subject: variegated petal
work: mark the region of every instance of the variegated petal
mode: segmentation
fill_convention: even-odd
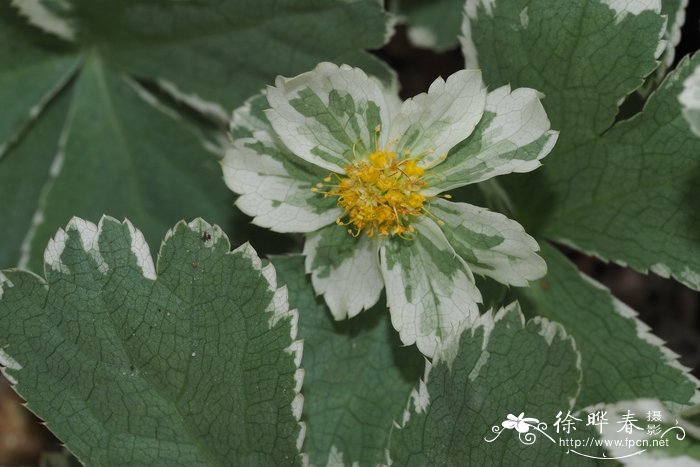
[[[342,173],[344,167],[353,160],[353,154],[365,155],[375,148],[375,128],[389,122],[389,109],[385,103],[383,87],[376,79],[368,77],[362,70],[345,65],[339,66],[329,63],[321,63],[312,71],[290,78],[277,77],[276,86],[268,88],[267,97],[272,108],[266,113],[275,131],[290,150],[303,159],[331,171]]]
[[[431,210],[435,216],[444,222],[443,231],[451,246],[467,263],[472,272],[490,277],[504,284],[519,286],[526,286],[528,282],[539,279],[545,275],[547,270],[546,263],[537,253],[539,246],[535,239],[528,235],[520,224],[499,213],[465,203],[451,202],[441,199],[431,201]]]
[[[481,119],[485,107],[486,91],[480,70],[462,70],[452,74],[445,82],[441,77],[434,81],[427,92],[406,100],[402,105],[399,114],[393,119],[389,132],[389,145],[396,144],[395,149],[399,154],[409,150],[412,157],[422,155],[421,164],[428,167],[433,165],[445,157],[451,148],[469,136]]]
[[[434,356],[437,350],[455,347],[463,330],[470,326],[479,316],[477,304],[481,302],[481,296],[473,281],[473,276],[465,262],[457,255],[436,223],[430,219],[424,218],[413,224],[419,233],[414,240],[406,240],[395,237],[380,249],[382,273],[387,290],[387,299],[394,328],[399,332],[402,342],[407,345],[415,343],[420,351],[428,357]]]
[[[264,131],[257,131],[254,138],[244,138],[236,140],[222,162],[225,182],[230,189],[239,194],[236,204],[243,212],[253,217],[254,224],[280,232],[311,232],[333,222],[342,213],[333,200],[311,191],[312,187],[327,175],[324,171],[298,158],[289,152]]]
[[[482,118],[471,136],[453,149],[444,161],[430,170],[425,179],[429,186],[425,193],[433,194],[473,183],[477,183],[496,176],[514,172],[522,173],[531,171],[542,165],[539,161],[551,151],[558,137],[558,132],[551,130],[549,120],[541,103],[539,93],[533,89],[521,88],[511,91],[510,86],[504,86],[489,93],[486,99],[486,107]]]
[[[343,227],[332,225],[307,236],[304,248],[306,272],[311,274],[313,286],[316,292],[323,295],[328,306],[336,320],[353,317],[377,303],[384,285],[379,265],[379,248],[382,242],[376,238],[370,238],[363,234],[356,238],[351,235]]]

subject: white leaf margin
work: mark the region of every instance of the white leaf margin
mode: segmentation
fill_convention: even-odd
[[[461,34],[459,38],[463,55],[465,59],[466,68],[480,68],[478,64],[478,52],[472,34],[471,21],[478,20],[478,8],[483,8],[488,16],[493,16],[493,9],[496,4],[496,0],[466,0],[464,7]],[[646,11],[652,11],[659,14],[661,10],[661,0],[597,0],[605,5],[615,13],[616,24],[620,23],[627,15],[631,14],[636,16]],[[666,34],[666,21],[662,26],[659,35],[659,41],[655,54],[655,58],[659,58],[674,40],[680,40],[680,29],[683,21],[678,26],[678,32],[672,31],[668,41],[663,39]],[[526,7],[520,14],[522,28],[527,28],[529,21]],[[685,9],[681,8],[684,20],[685,14]]]
[[[517,301],[496,311],[490,310],[480,316],[476,323],[467,330],[473,339],[478,329],[483,327],[482,354],[468,376],[469,381],[473,381],[477,378],[482,367],[488,362],[490,354],[487,350],[491,334],[498,322],[510,313],[516,312],[520,318],[521,330],[524,330],[527,323],[532,322],[536,324],[538,333],[546,342],[549,347],[555,338],[569,342],[576,356],[576,368],[578,375],[576,395],[569,399],[569,409],[573,410],[577,398],[581,391],[583,376],[581,354],[577,347],[573,336],[569,335],[560,323],[538,316],[526,321]],[[425,412],[430,404],[430,396],[427,386],[432,368],[436,365],[442,363],[447,364],[450,369],[456,355],[452,355],[452,351],[459,351],[453,346],[438,351],[433,361],[425,359],[425,369],[423,378],[419,380],[418,384],[411,392],[400,421],[394,421],[391,429],[403,429],[409,422],[413,413],[419,414]],[[385,450],[387,465],[391,465],[390,451],[388,446]],[[461,338],[465,338],[466,330]]]
[[[232,251],[228,237],[218,226],[209,224],[199,217],[190,222],[180,221],[166,233],[160,247],[158,258],[162,257],[160,253],[167,242],[180,229],[184,226],[201,237],[206,233],[210,236],[203,243],[205,247],[210,248],[222,241],[226,242],[226,255],[239,255],[249,260],[254,270],[259,272],[268,285],[268,291],[272,293],[272,297],[265,310],[270,315],[267,326],[271,329],[284,319],[289,321],[291,343],[284,351],[292,356],[296,368],[294,375],[294,395],[290,409],[299,426],[296,444],[302,464],[308,464],[308,455],[301,451],[306,433],[306,423],[301,419],[304,402],[304,398],[301,392],[306,371],[301,366],[304,343],[302,339],[297,339],[299,315],[298,310],[289,308],[287,285],[278,288],[276,270],[271,262],[263,267],[261,259],[248,241]],[[141,231],[135,228],[128,218],[121,222],[110,216],[103,215],[97,225],[75,216],[70,220],[65,229],[60,228],[50,240],[44,254],[45,267],[66,274],[70,274],[69,268],[60,260],[70,232],[77,232],[84,251],[95,260],[99,271],[105,276],[109,268],[99,250],[98,243],[106,222],[127,226],[130,237],[130,249],[145,279],[153,281],[157,280],[156,269],[149,247]],[[5,369],[19,370],[23,367],[0,347],[0,371],[14,386],[18,382],[10,375],[6,374]],[[0,300],[6,289],[14,286],[0,270]],[[48,288],[48,284],[44,278],[30,272],[43,285]]]
[[[609,289],[585,274],[579,271],[580,277],[586,282],[600,290],[604,291],[610,298],[615,311],[622,317],[633,321],[636,329],[637,337],[643,341],[659,349],[662,353],[665,359],[663,363],[679,371],[695,386],[696,390],[695,394],[691,400],[700,403],[700,393],[698,389],[700,386],[700,380],[691,374],[691,369],[681,364],[678,359],[679,355],[665,346],[666,342],[651,332],[651,328],[647,324],[640,320],[636,311],[615,297]]]
[[[684,117],[694,134],[700,137],[700,66],[698,66],[688,78],[684,82],[683,89],[678,98],[682,111]],[[700,284],[700,277],[697,282]]]
[[[76,41],[76,31],[69,22],[54,13],[43,5],[42,0],[11,0],[11,4],[32,25],[46,32],[54,35],[71,42]],[[65,1],[59,0],[55,2],[63,8],[70,9],[70,3]]]

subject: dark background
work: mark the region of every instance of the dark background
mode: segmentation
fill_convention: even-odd
[[[651,327],[653,332],[667,342],[667,346],[680,355],[680,362],[693,370],[694,375],[700,378],[700,292],[695,292],[670,279],[665,279],[653,274],[645,275],[565,249],[566,253],[583,271],[611,289],[615,296],[639,312],[640,318]],[[57,452],[61,450],[60,444],[36,418],[21,405],[21,399],[13,393],[6,381],[0,377],[0,466],[19,465],[38,465],[41,452]],[[439,54],[411,46],[407,39],[404,28],[400,25],[390,44],[375,52],[397,71],[402,87],[402,97],[406,98],[425,91],[433,80],[439,76],[446,77],[463,67],[463,58],[459,49]],[[686,21],[682,31],[682,38],[676,52],[676,61],[700,48],[700,0],[689,0]]]

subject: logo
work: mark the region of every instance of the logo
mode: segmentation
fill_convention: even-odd
[[[664,410],[649,410],[639,417],[630,410],[608,414],[608,410],[597,410],[590,413],[574,414],[567,410],[565,414],[562,410],[557,413],[551,426],[537,418],[527,417],[523,411],[517,416],[509,413],[501,423],[491,427],[491,434],[487,434],[483,439],[488,443],[494,443],[502,435],[509,432],[516,433],[520,443],[526,446],[533,445],[541,439],[567,450],[565,454],[572,454],[593,459],[606,460],[617,460],[640,455],[648,450],[668,447],[672,437],[681,442],[686,436],[685,430],[676,419],[670,426],[664,419]],[[610,457],[604,452],[600,455],[602,449],[614,453]]]

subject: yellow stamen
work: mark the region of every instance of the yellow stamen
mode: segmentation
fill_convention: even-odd
[[[353,229],[348,229],[349,234],[357,238],[363,231],[370,237],[375,235],[384,236],[397,235],[401,238],[412,239],[417,233],[411,223],[416,217],[428,212],[425,206],[426,198],[420,191],[427,185],[421,178],[424,174],[424,169],[418,165],[417,158],[398,158],[394,151],[377,149],[362,160],[356,160],[350,165],[346,166],[344,175],[330,174],[323,182],[330,182],[334,175],[339,181],[335,184],[318,184],[326,190],[311,189],[327,197],[335,195],[338,199],[338,205],[344,209],[344,214],[335,222],[339,225],[352,225]]]

